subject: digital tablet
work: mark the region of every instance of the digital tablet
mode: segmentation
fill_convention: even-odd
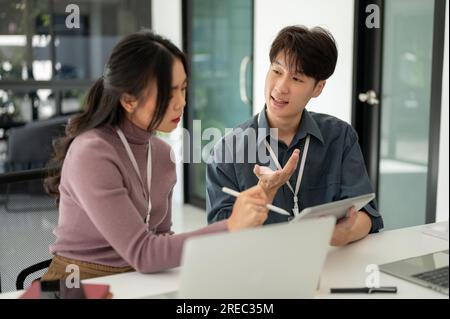
[[[292,222],[310,218],[315,218],[325,216],[334,216],[338,220],[346,216],[350,208],[354,206],[357,212],[375,198],[375,193],[370,193],[363,195],[359,196],[345,199],[320,205],[315,206],[303,209],[300,214],[293,219]]]

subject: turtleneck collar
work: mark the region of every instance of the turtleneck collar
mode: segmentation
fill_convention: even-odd
[[[129,142],[129,143],[141,145],[146,144],[148,143],[152,133],[149,132],[140,128],[134,124],[128,119],[125,116],[124,118],[119,124],[119,126],[123,132]]]

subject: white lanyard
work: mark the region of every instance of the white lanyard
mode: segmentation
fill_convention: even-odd
[[[303,174],[305,164],[307,156],[310,140],[310,135],[308,134],[305,142],[304,149],[302,153],[302,157],[296,183],[295,192],[289,180],[286,184],[293,194],[294,205],[293,212],[295,216],[299,215],[298,198],[298,194]],[[265,138],[264,142],[266,147],[269,152],[271,157],[278,169],[282,170],[282,168],[273,150]],[[258,125],[261,116],[261,112],[258,117]]]
[[[145,218],[145,222],[148,227],[150,216],[151,208],[152,208],[150,195],[151,183],[152,168],[151,157],[151,144],[149,140],[148,150],[147,163],[147,178],[148,194],[146,194],[144,190],[144,195],[147,196],[148,202],[148,206],[147,213]],[[143,188],[144,188],[144,183],[140,173],[138,165],[136,160],[126,139],[124,134],[121,129],[117,127],[116,130],[127,152],[129,158],[132,163],[135,170],[138,176]]]

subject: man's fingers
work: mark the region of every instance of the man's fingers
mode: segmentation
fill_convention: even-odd
[[[265,189],[269,189],[279,187],[287,182],[296,169],[298,163],[300,150],[296,149],[291,156],[286,164],[283,169],[274,171],[267,167],[255,165],[253,171],[258,178],[261,184]]]
[[[284,175],[290,177],[295,170],[296,169],[299,158],[299,154],[300,152],[297,148],[293,153],[284,167],[282,171],[283,171]]]
[[[260,167],[259,165],[255,164],[253,171],[255,175],[259,178],[261,178]]]
[[[262,175],[269,175],[269,176],[275,173],[275,171],[273,171],[270,167],[266,166],[259,166],[259,173]]]
[[[271,178],[272,175],[278,171],[274,171],[269,167],[265,166],[261,166],[257,164],[255,164],[253,171],[256,176],[261,180],[263,178]]]
[[[347,216],[347,218],[352,219],[356,219],[357,215],[357,211],[355,209],[353,205],[349,210]]]
[[[339,223],[346,228],[351,228],[356,221],[357,217],[357,212],[353,209],[354,210],[350,210],[349,215],[348,213],[347,217],[343,218],[342,223]]]

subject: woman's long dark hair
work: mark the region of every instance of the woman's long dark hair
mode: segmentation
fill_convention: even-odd
[[[184,66],[185,72],[188,73],[186,59],[183,53],[172,43],[168,40],[147,30],[143,30],[126,36],[115,46],[108,60],[102,77],[97,80],[90,88],[84,102],[84,111],[70,120],[66,128],[65,136],[56,140],[54,144],[54,154],[49,164],[51,168],[50,174],[45,180],[44,185],[47,192],[56,198],[57,203],[59,203],[59,187],[61,175],[61,169],[69,147],[74,139],[82,133],[94,128],[107,124],[116,125],[124,118],[124,110],[120,102],[121,95],[126,92],[142,101],[146,98],[151,81],[156,81],[157,87],[157,100],[154,115],[147,130],[152,131],[160,124],[166,112],[171,96],[173,62],[179,58]]]

